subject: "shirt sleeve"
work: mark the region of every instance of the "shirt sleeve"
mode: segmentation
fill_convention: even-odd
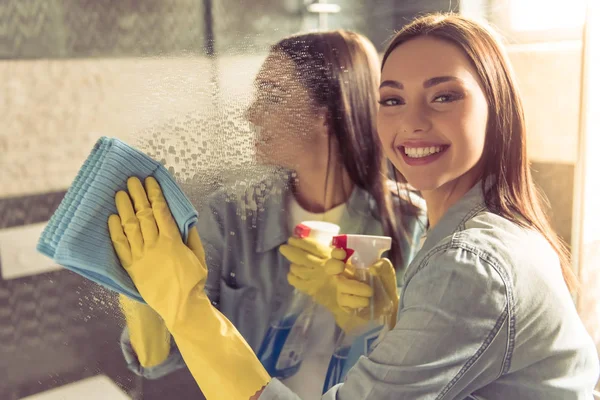
[[[158,379],[186,366],[181,355],[173,340],[171,342],[170,352],[166,360],[158,365],[151,367],[143,367],[140,363],[131,343],[128,328],[125,326],[120,338],[120,346],[129,370],[147,379]]]
[[[500,376],[510,361],[507,336],[509,311],[505,281],[493,263],[465,248],[443,248],[432,250],[417,267],[416,273],[409,275],[403,291],[397,324],[367,358],[363,356],[349,372],[344,383],[336,386],[322,397],[327,400],[404,399],[462,399]],[[296,400],[295,395],[278,382],[272,382],[264,390],[261,400]]]

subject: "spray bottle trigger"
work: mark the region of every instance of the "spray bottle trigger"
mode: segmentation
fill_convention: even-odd
[[[354,253],[354,249],[348,248],[348,244],[347,235],[339,235],[332,238],[332,246],[336,248],[342,249],[346,252],[346,256],[344,260],[343,259],[344,263],[348,263],[347,262]]]
[[[352,249],[345,249],[346,255],[345,260],[344,258],[344,263],[347,263],[350,258],[351,258],[355,251]]]
[[[297,225],[296,226],[294,230],[294,235],[299,238],[302,239],[309,237],[311,231],[310,227],[304,224],[301,223]]]

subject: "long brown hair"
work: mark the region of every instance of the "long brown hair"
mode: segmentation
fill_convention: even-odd
[[[397,223],[392,200],[387,184],[387,165],[376,130],[376,101],[380,75],[378,55],[372,43],[362,35],[344,30],[335,31],[312,33],[296,35],[285,38],[272,47],[271,51],[280,51],[287,55],[294,63],[300,80],[307,89],[316,105],[327,110],[327,123],[329,128],[330,140],[336,139],[343,164],[354,184],[370,193],[377,204],[378,216],[382,224],[384,233],[393,238],[390,256],[396,268],[402,268],[406,260],[401,250],[401,243],[407,240],[406,231]],[[399,212],[417,212],[407,207]]]
[[[488,104],[489,112],[484,150],[482,179],[484,189],[491,179],[494,183],[485,194],[485,203],[489,209],[521,226],[532,227],[544,236],[559,256],[564,279],[570,290],[577,290],[577,280],[571,268],[569,253],[564,243],[552,228],[545,210],[547,200],[533,182],[527,155],[525,118],[521,98],[510,62],[498,34],[485,24],[454,14],[432,14],[420,18],[407,25],[393,37],[384,54],[382,67],[394,49],[411,39],[422,36],[434,37],[451,43],[462,49],[478,73]]]

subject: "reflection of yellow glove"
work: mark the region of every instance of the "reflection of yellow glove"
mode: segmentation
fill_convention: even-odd
[[[167,358],[170,352],[170,335],[164,323],[158,314],[147,305],[131,299],[124,295],[120,295],[119,299],[122,310],[124,314],[129,332],[130,342],[142,367],[148,368],[156,366],[164,362]]]
[[[288,275],[288,282],[299,291],[309,295],[315,299],[318,304],[328,303],[327,296],[336,296],[331,290],[327,290],[327,286],[333,284],[333,279],[325,271],[324,266],[326,262],[331,256],[331,247],[324,245],[313,239],[307,238],[303,239],[292,237],[288,240],[288,244],[281,245],[279,249],[282,255],[291,263]]]
[[[195,229],[191,229],[187,247],[183,242],[179,231],[158,184],[152,177],[146,179],[146,192],[137,178],[129,178],[127,188],[135,206],[125,192],[116,193],[116,202],[119,215],[110,216],[108,223],[114,247],[126,270],[144,299],[162,318],[173,336],[188,367],[207,399],[248,399],[268,383],[270,378],[252,350],[232,324],[217,310],[212,306],[203,289],[207,274],[202,245]],[[200,259],[195,254],[203,255]]]
[[[368,268],[368,274],[379,278],[381,285],[375,288],[357,279],[354,267],[347,265],[343,261],[346,257],[345,251],[341,249],[335,249],[332,253],[332,258],[326,262],[325,269],[328,274],[336,275],[336,297],[338,306],[344,310],[351,330],[372,318],[379,318],[384,317],[390,329],[394,327],[397,319],[398,303],[399,298],[394,267],[388,259],[384,258],[380,259]],[[373,308],[369,307],[373,299]]]
[[[343,262],[339,263],[331,263],[332,254],[343,260],[345,253],[342,249],[333,249],[309,238],[302,239],[291,237],[286,244],[280,246],[279,250],[291,264],[287,282],[298,290],[311,296],[315,302],[327,308],[333,315],[338,325],[346,332],[367,323],[363,319],[355,318],[349,310],[342,308],[338,302],[337,295],[338,290],[336,276],[337,274],[346,275]]]

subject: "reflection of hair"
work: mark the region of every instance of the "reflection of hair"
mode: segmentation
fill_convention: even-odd
[[[485,194],[486,206],[500,215],[522,226],[531,226],[545,237],[559,255],[564,279],[571,290],[576,289],[577,283],[569,264],[569,256],[565,245],[551,227],[544,209],[545,199],[534,184],[530,172],[526,149],[526,130],[522,102],[508,57],[500,40],[492,29],[464,17],[451,14],[434,14],[419,18],[406,26],[393,37],[383,57],[383,65],[393,50],[410,39],[422,36],[427,36],[444,40],[457,46],[465,53],[477,72],[488,103],[489,111],[484,151],[482,158],[483,166],[482,180],[485,188],[488,181],[495,183]]]
[[[380,74],[378,54],[371,42],[362,35],[344,30],[337,31],[302,34],[285,38],[272,47],[272,51],[280,51],[286,55],[294,62],[300,82],[308,89],[314,105],[327,111],[327,121],[331,137],[335,136],[343,163],[353,182],[359,187],[369,192],[375,199],[385,234],[393,238],[391,257],[395,266],[400,269],[404,264],[400,244],[406,234],[403,228],[397,224],[392,209],[393,205],[386,183],[385,160],[376,131],[376,100]]]

